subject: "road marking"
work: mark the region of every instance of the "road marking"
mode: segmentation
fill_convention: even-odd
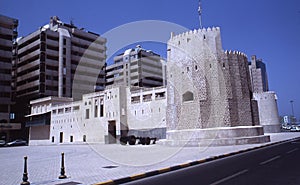
[[[235,177],[245,173],[249,170],[246,169],[244,170],[243,170],[234,174],[224,178],[215,182],[209,185],[217,185],[229,180]]]
[[[289,154],[293,152],[298,150],[298,148],[294,148],[296,149],[291,150],[285,153],[288,154]]]
[[[291,144],[300,144],[300,142],[291,142]]]
[[[268,163],[281,157],[279,156],[275,156],[277,157],[274,157],[265,161],[261,162],[260,165],[263,165]]]

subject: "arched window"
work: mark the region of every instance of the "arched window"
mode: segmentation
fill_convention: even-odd
[[[184,93],[182,97],[183,101],[184,102],[189,101],[193,101],[194,100],[194,96],[192,92],[188,91]]]

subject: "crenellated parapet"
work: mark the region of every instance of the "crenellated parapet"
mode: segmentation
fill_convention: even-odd
[[[169,39],[173,39],[184,38],[188,36],[190,36],[202,34],[202,35],[209,34],[219,34],[220,32],[220,28],[218,27],[211,27],[213,28],[207,27],[209,28],[204,28],[196,30],[197,29],[192,30],[176,35],[174,35],[173,31],[171,34],[171,38]]]
[[[238,51],[234,51],[228,50],[230,51],[227,50],[223,53],[225,53],[227,57],[239,57],[239,56],[247,58],[247,55],[242,52]]]

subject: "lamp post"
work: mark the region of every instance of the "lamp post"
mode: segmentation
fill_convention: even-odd
[[[293,102],[295,101],[291,100],[290,100],[292,112],[292,118],[291,122],[293,125],[294,121],[294,111]]]

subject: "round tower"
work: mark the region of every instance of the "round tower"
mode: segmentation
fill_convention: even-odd
[[[278,112],[277,101],[277,97],[275,93],[276,92],[269,91],[268,92],[254,93],[253,92],[253,97],[257,102],[258,103],[259,119],[260,125],[264,127],[264,132],[271,133],[281,132],[281,127]]]

